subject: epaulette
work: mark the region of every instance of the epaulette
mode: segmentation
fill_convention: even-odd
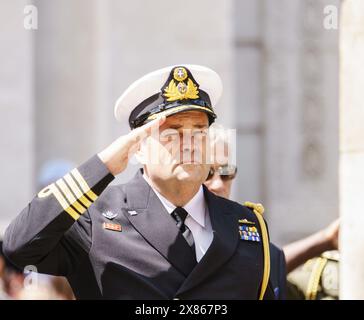
[[[249,208],[252,209],[258,220],[261,229],[262,237],[263,250],[264,260],[262,283],[260,289],[259,300],[263,300],[268,285],[270,274],[270,259],[269,238],[267,228],[263,217],[264,209],[263,205],[259,203],[258,204],[246,201],[244,205]]]
[[[332,250],[330,251],[326,251],[321,254],[321,257],[328,259],[328,260],[339,261],[339,251],[337,250]]]
[[[262,204],[258,203],[255,203],[247,201],[243,204],[246,206],[252,209],[261,215],[263,215],[263,214],[265,210]]]

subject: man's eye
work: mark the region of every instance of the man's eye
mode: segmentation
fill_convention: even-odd
[[[193,133],[194,136],[198,136],[203,137],[207,135],[207,131],[205,130],[198,130]]]
[[[163,139],[166,140],[170,141],[177,138],[178,136],[179,138],[179,134],[177,133],[171,133],[163,135]]]

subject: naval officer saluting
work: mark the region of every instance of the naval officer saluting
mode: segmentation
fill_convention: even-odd
[[[18,266],[36,265],[38,272],[66,276],[78,299],[261,299],[274,298],[269,279],[269,249],[267,229],[257,207],[250,208],[217,196],[207,190],[203,183],[208,175],[210,167],[206,160],[206,131],[216,117],[213,107],[218,101],[222,92],[222,84],[219,75],[209,68],[193,65],[182,65],[164,68],[148,74],[135,82],[124,92],[115,105],[115,116],[120,121],[128,121],[132,132],[119,138],[98,154],[42,190],[14,220],[6,230],[3,249],[8,258]],[[143,165],[132,180],[122,185],[109,185],[113,178],[124,170],[133,152]],[[182,137],[187,131],[198,143],[186,144]],[[189,154],[190,161],[182,160]]]

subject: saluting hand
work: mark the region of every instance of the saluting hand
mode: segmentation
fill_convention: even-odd
[[[115,176],[120,173],[124,171],[127,166],[129,160],[133,154],[137,151],[141,141],[151,134],[152,130],[160,127],[164,123],[166,118],[164,115],[140,127],[133,130],[129,133],[118,138],[110,145],[105,149],[97,154],[101,160],[107,167],[110,172]]]

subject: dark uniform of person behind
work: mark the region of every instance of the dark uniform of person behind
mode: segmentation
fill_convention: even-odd
[[[120,185],[109,185],[115,177],[98,154],[90,159],[41,191],[15,219],[6,230],[3,249],[8,258],[21,268],[33,264],[39,272],[67,277],[77,299],[275,299],[274,289],[269,279],[270,264],[268,234],[258,206],[245,206],[217,196],[202,187],[211,222],[213,237],[211,244],[201,260],[197,262],[195,254],[175,220],[170,216],[151,186],[143,177],[143,169],[139,170],[130,182]],[[217,101],[222,90],[219,76],[210,69],[198,66],[178,66],[160,70],[144,77],[129,88],[116,105],[116,116],[119,117],[120,106],[132,96],[140,100],[138,104],[131,105],[129,124],[132,129],[141,129],[157,115],[171,115],[192,110],[202,111],[208,114],[210,125],[216,116],[212,107]],[[151,88],[156,91],[151,95]]]

